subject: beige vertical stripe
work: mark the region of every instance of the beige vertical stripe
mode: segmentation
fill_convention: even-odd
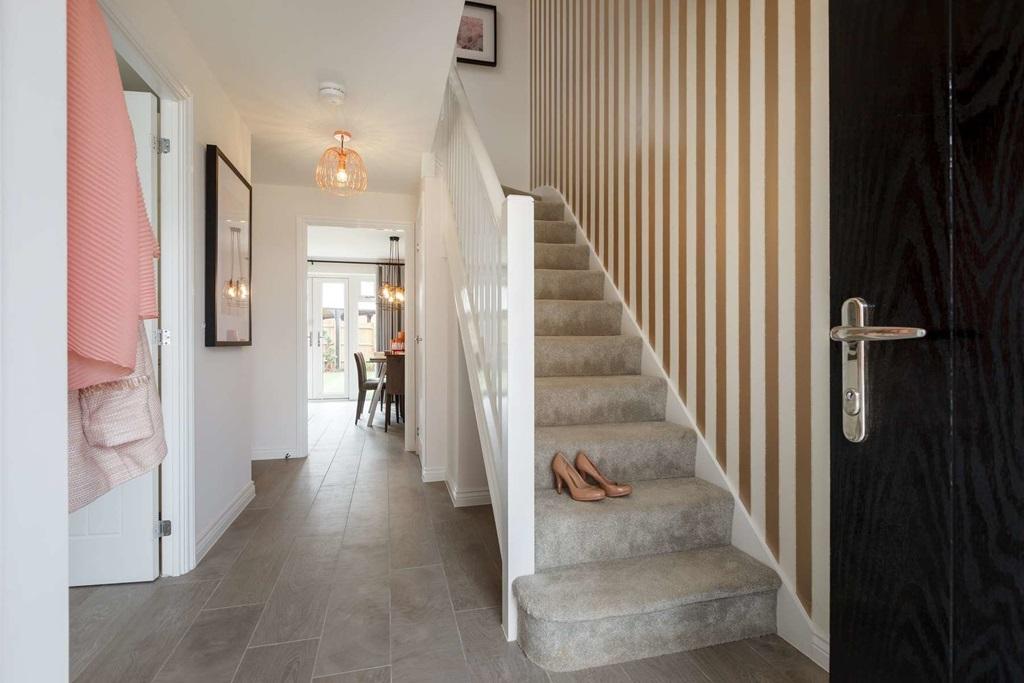
[[[797,361],[795,366],[796,420],[795,462],[796,476],[796,590],[803,604],[809,609],[812,595],[811,506],[811,321],[811,67],[810,0],[796,0],[795,5],[795,241],[795,309],[794,350]]]
[[[778,201],[779,189],[778,166],[778,81],[778,41],[779,21],[777,0],[765,0],[765,227],[765,271],[764,294],[765,324],[764,354],[765,360],[765,381],[763,398],[765,409],[765,521],[766,541],[776,556],[779,551],[779,417],[778,394],[779,383],[778,302]]]

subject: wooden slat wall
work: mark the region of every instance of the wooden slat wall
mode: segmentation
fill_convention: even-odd
[[[827,374],[828,152],[827,3],[823,0],[532,0],[533,186],[553,185],[563,193],[693,415],[714,456],[723,467],[807,610],[827,630],[828,453]]]

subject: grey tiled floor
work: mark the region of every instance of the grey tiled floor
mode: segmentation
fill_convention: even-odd
[[[567,681],[824,681],[827,675],[775,636],[570,674],[547,673],[530,662],[515,644],[505,643],[500,626],[500,560],[490,507],[453,509],[443,484],[421,484],[418,457],[404,452],[401,424],[389,432],[353,425],[354,403],[319,403],[310,412],[311,453],[308,459],[253,462],[256,498],[190,575],[141,584],[76,588],[71,591],[71,679],[77,682],[297,682],[313,680],[334,683],[500,681],[556,683]]]

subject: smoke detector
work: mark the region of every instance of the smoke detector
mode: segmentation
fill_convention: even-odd
[[[333,82],[325,82],[320,83],[319,90],[319,96],[322,101],[335,106],[341,105],[344,101],[346,93],[343,85]]]

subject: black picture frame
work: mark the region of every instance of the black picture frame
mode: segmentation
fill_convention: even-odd
[[[457,62],[471,64],[493,67],[497,67],[498,47],[498,23],[497,6],[489,4],[476,2],[467,0],[464,4],[464,8],[472,8],[490,13],[491,17],[490,43],[493,47],[493,55],[491,59],[479,59],[468,56],[461,56],[459,53],[465,54],[469,50],[464,50],[458,47],[458,42],[456,45]],[[488,36],[485,31],[484,38],[484,45],[488,45]],[[461,26],[462,17],[460,17],[460,28]],[[462,15],[465,16],[465,10]]]
[[[211,144],[206,147],[205,178],[205,347],[252,346],[251,248],[252,240],[252,187],[218,146]],[[249,294],[244,306],[235,306],[230,316],[236,318],[244,314],[245,339],[241,338],[236,328],[226,328],[221,317],[227,317],[222,299],[223,282],[218,269],[224,263],[221,246],[224,242],[225,230],[233,230],[229,223],[244,224],[244,229],[238,224],[237,255],[228,253],[228,259],[237,256],[239,277],[246,281]],[[238,195],[245,194],[244,205],[244,220],[223,218],[224,209],[221,205],[221,188],[226,190],[237,181],[240,185],[233,188],[238,205]],[[228,231],[228,245],[235,244]],[[232,172],[225,178],[221,175],[225,170]],[[244,254],[241,246],[244,234]]]

